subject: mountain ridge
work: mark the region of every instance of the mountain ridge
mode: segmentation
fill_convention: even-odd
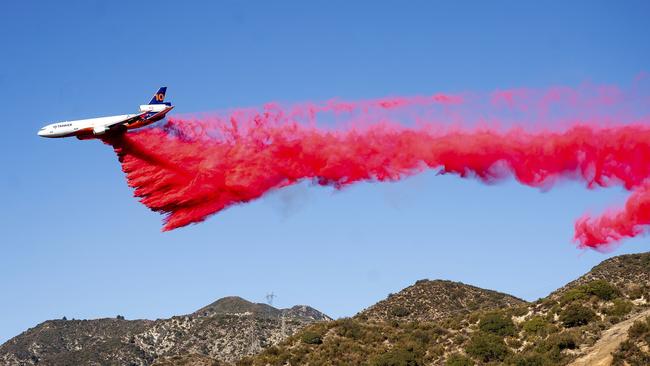
[[[434,280],[423,279],[417,281],[412,285],[402,289],[399,293],[389,295],[386,299],[382,300],[358,313],[355,317],[361,317],[371,320],[379,320],[384,321],[399,318],[406,321],[429,321],[438,320],[467,312],[478,310],[482,308],[494,308],[526,304],[527,302],[511,295],[458,282],[438,279]],[[432,306],[432,302],[436,302],[437,306]]]
[[[612,257],[593,267],[590,271],[534,302],[528,302],[508,294],[448,280],[421,280],[360,311],[352,317],[334,320],[305,304],[279,310],[267,304],[251,302],[237,296],[224,297],[189,314],[154,320],[97,319],[93,320],[50,320],[26,331],[0,346],[0,363],[8,365],[62,364],[167,366],[176,365],[236,365],[241,366],[292,365],[370,365],[375,366],[404,365],[563,365],[590,357],[594,344],[606,344],[615,351],[605,359],[620,365],[628,357],[632,360],[650,360],[650,318],[647,323],[639,320],[650,308],[650,252]],[[618,328],[629,329],[630,335],[610,337]]]
[[[474,365],[524,365],[537,366],[564,365],[591,354],[594,343],[607,344],[608,349],[615,350],[605,361],[615,361],[617,366],[630,359],[631,365],[644,365],[643,360],[650,362],[650,318],[645,322],[638,321],[650,308],[650,252],[614,257],[603,261],[588,272],[535,302],[527,302],[510,295],[456,282],[440,280],[422,280],[362,311],[352,318],[339,319],[328,323],[315,323],[307,326],[289,338],[257,355],[240,360],[236,365],[245,366],[284,365],[335,365],[408,366],[435,365],[463,366]],[[622,336],[611,337],[621,322],[620,330],[629,328],[631,341],[624,341]]]
[[[103,365],[107,364],[150,365],[158,360],[163,360],[180,354],[191,353],[216,362],[231,362],[245,355],[254,354],[269,346],[277,343],[307,324],[318,321],[323,322],[332,320],[328,316],[306,305],[299,305],[285,309],[278,309],[266,304],[257,304],[235,296],[230,296],[218,300],[190,314],[175,316],[167,319],[147,320],[126,320],[122,317],[87,320],[49,320],[29,329],[0,346],[0,365],[72,364]]]

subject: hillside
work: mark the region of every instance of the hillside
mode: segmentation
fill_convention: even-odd
[[[604,365],[614,362],[618,365],[646,365],[650,357],[650,320],[642,325],[638,319],[643,319],[650,309],[650,253],[626,255],[606,260],[578,279],[534,303],[528,303],[508,295],[448,281],[421,281],[361,312],[356,317],[325,323],[315,323],[258,355],[242,359],[237,365],[368,365],[379,366],[402,365],[406,366],[431,365],[565,365],[575,361],[577,366],[586,359],[604,360]],[[596,343],[616,352],[611,356],[595,354]],[[624,333],[629,328],[630,336]]]
[[[596,280],[605,280],[623,291],[627,293],[638,293],[650,283],[650,253],[643,253],[641,254],[632,254],[613,257],[604,261],[592,268],[589,272],[550,294],[549,297],[556,298],[570,290]]]
[[[0,346],[0,365],[24,365],[47,364],[55,365],[96,364],[102,361],[111,360],[116,364],[129,364],[140,365],[151,361],[151,357],[145,353],[136,345],[130,341],[133,337],[149,328],[155,322],[144,320],[129,321],[118,319],[99,319],[95,320],[49,320],[23,333]]]
[[[11,365],[150,365],[155,362],[164,364],[178,356],[192,359],[191,364],[197,364],[199,359],[208,364],[218,362],[232,362],[246,355],[251,355],[279,342],[302,327],[316,321],[326,322],[331,319],[309,306],[298,306],[288,309],[277,309],[268,305],[252,303],[238,297],[226,297],[191,314],[153,321],[147,320],[104,319],[90,320],[50,320],[30,329],[0,346],[0,365]]]
[[[446,365],[452,366],[485,365],[647,365],[650,361],[650,253],[614,257],[604,261],[582,276],[534,303],[529,303],[510,295],[456,282],[440,280],[421,280],[360,312],[352,318],[333,320],[307,305],[278,310],[266,304],[256,304],[237,297],[223,298],[190,314],[156,321],[112,319],[84,320],[51,320],[29,330],[0,346],[0,365],[143,365],[166,366],[178,365],[197,366],[231,365],[246,366],[287,365],[352,365],[397,366]]]
[[[482,309],[495,309],[525,304],[526,302],[513,296],[456,282],[441,280],[420,280],[396,294],[389,295],[387,299],[383,300],[356,315],[372,321],[386,321],[396,319],[403,321],[435,321]]]

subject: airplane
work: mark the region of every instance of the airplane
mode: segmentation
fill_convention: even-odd
[[[169,102],[164,102],[167,87],[161,87],[153,96],[151,100],[148,104],[139,106],[139,113],[95,118],[79,120],[58,122],[50,124],[41,128],[38,132],[38,136],[50,138],[58,138],[74,136],[81,140],[99,138],[103,138],[126,132],[127,130],[139,128],[153,123],[163,119],[170,110],[174,108]]]

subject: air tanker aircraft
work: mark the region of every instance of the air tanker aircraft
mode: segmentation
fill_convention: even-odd
[[[79,140],[107,137],[126,132],[128,130],[142,127],[151,124],[164,118],[169,111],[175,107],[168,102],[164,102],[167,87],[161,87],[154,95],[149,104],[139,106],[140,113],[136,114],[119,115],[80,120],[59,122],[47,125],[38,131],[39,136],[51,138],[56,138],[76,136]]]

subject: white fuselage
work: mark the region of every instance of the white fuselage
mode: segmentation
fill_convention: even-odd
[[[57,122],[45,126],[39,130],[38,135],[44,137],[65,137],[83,134],[100,134],[106,131],[107,127],[136,116],[138,114],[128,114],[126,115],[120,115],[78,120]]]
[[[55,138],[75,136],[80,139],[98,138],[102,135],[109,135],[114,133],[142,127],[163,119],[173,106],[166,104],[140,105],[140,113],[136,114],[128,114],[103,117],[79,120],[56,122],[43,127],[38,131],[38,135],[42,137]]]

